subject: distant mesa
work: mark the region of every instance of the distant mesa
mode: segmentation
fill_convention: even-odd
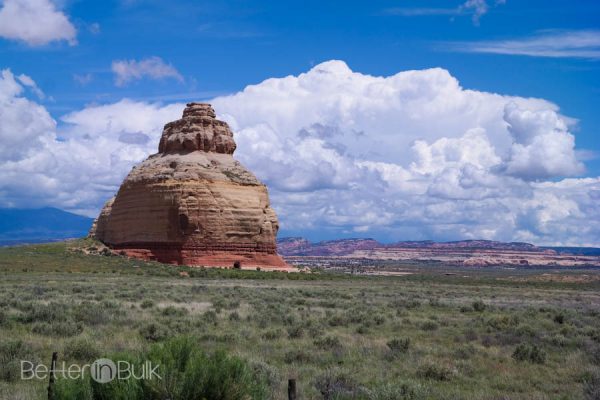
[[[405,262],[442,263],[446,265],[453,265],[479,267],[492,266],[555,266],[559,267],[600,266],[600,248],[551,247],[539,247],[532,244],[519,242],[502,242],[487,240],[468,240],[448,242],[420,241],[408,241],[384,244],[372,239],[342,239],[312,243],[300,237],[278,239],[278,251],[292,264],[308,265],[308,259],[324,258],[374,260]]]
[[[358,250],[370,250],[385,246],[373,239],[368,238],[364,239],[343,239],[323,241],[316,243],[310,243],[307,239],[300,237],[288,237],[277,240],[278,252],[284,256],[347,256]]]
[[[517,242],[502,242],[487,240],[469,240],[446,242],[437,242],[429,240],[421,241],[407,241],[385,244],[370,238],[358,238],[331,240],[312,243],[300,237],[279,238],[278,243],[279,252],[285,256],[349,256],[368,251],[393,251],[397,249],[422,249],[442,251],[482,251],[487,250],[525,252],[549,252],[554,255],[554,250],[538,247],[529,243]]]
[[[111,248],[132,257],[176,264],[231,267],[235,264],[242,268],[291,269],[277,253],[276,237],[279,226],[276,214],[270,206],[267,188],[249,171],[232,157],[236,147],[232,132],[226,123],[217,119],[212,106],[202,103],[188,103],[182,118],[165,125],[159,145],[159,152],[133,168],[122,184],[116,196],[105,204],[90,233]]]

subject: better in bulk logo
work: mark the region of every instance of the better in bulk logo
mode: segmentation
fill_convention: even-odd
[[[118,374],[117,367],[113,361],[105,358],[101,358],[92,363],[90,370],[91,377],[97,382],[102,383],[107,383],[113,380]]]
[[[79,365],[77,364],[66,365],[63,361],[60,368],[56,367],[52,369],[43,364],[35,364],[29,361],[21,360],[21,379],[26,380],[36,379],[45,380],[52,374],[57,377],[67,379],[84,379],[88,373],[95,382],[102,383],[107,383],[116,379],[121,380],[135,379],[136,380],[150,380],[154,379],[163,380],[159,373],[159,369],[160,365],[154,365],[149,361],[145,361],[140,367],[125,361],[118,360],[116,363],[110,359],[106,358],[96,359],[92,364]]]

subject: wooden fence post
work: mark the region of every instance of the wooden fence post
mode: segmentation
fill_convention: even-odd
[[[49,378],[48,393],[48,400],[54,400],[53,385],[55,381],[55,373],[57,358],[57,352],[53,352],[52,355],[51,365]]]
[[[294,379],[289,379],[288,382],[288,400],[295,400],[297,399],[296,380]]]

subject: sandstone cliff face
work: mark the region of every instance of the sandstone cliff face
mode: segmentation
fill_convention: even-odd
[[[232,133],[227,124],[216,119],[214,110],[209,104],[190,103],[184,111],[182,119],[166,124],[159,145],[159,151],[134,168],[125,179],[114,199],[107,202],[97,220],[94,235],[113,249],[120,250],[131,256],[178,264],[216,266],[232,266],[234,262],[240,262],[243,267],[289,268],[277,254],[275,241],[278,229],[277,216],[270,206],[267,188],[255,176],[232,157],[236,147]]]

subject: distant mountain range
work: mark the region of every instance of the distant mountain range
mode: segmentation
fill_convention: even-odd
[[[0,208],[0,246],[28,243],[37,243],[55,241],[86,236],[94,219],[67,212],[59,209],[49,208],[30,209]]]
[[[363,239],[359,238],[324,241],[313,243],[302,237],[287,237],[279,239],[277,243],[279,253],[284,256],[319,256],[323,257],[334,256],[349,256],[360,252],[381,250],[386,251],[391,251],[399,249],[413,249],[430,250],[438,252],[450,251],[454,252],[459,251],[500,251],[509,252],[565,254],[599,256],[600,248],[576,247],[543,247],[521,242],[502,242],[487,240],[469,240],[445,242],[423,241],[405,241],[388,244],[384,244],[370,238]]]

